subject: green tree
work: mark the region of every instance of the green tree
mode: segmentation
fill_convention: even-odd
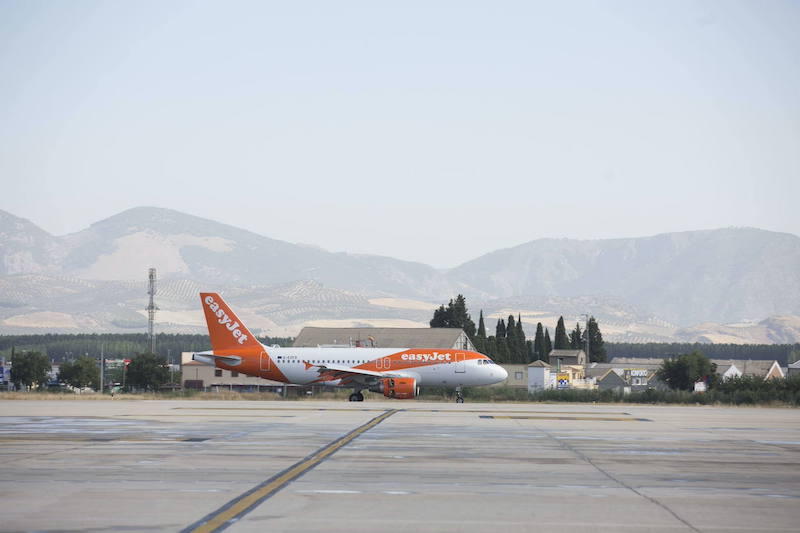
[[[716,364],[711,362],[709,358],[697,351],[687,354],[681,354],[675,359],[665,359],[657,372],[658,377],[668,385],[671,389],[688,390],[693,390],[694,384],[699,381],[705,381],[711,389],[716,384],[717,380],[716,371]]]
[[[429,323],[431,328],[441,328],[450,327],[449,325],[451,322],[451,314],[448,310],[444,305],[440,305],[440,307],[434,311],[433,317]],[[450,301],[451,305],[452,305],[452,300]]]
[[[567,335],[565,326],[563,316],[560,316],[555,330],[554,349],[570,349],[570,341]]]
[[[516,326],[516,321],[513,315],[509,315],[508,320],[506,324],[506,337],[509,341],[509,345],[513,345],[516,338],[517,331]]]
[[[166,358],[150,353],[143,353],[133,357],[127,369],[127,384],[134,387],[149,390],[156,390],[160,385],[169,381],[169,373]]]
[[[530,340],[526,340],[526,344],[527,358],[526,363],[530,363],[536,360],[537,358],[534,345],[534,341]]]
[[[549,331],[546,327],[545,332],[543,347],[544,353],[546,354],[544,360],[549,359],[549,355],[553,348],[552,343],[550,337]]]
[[[544,351],[544,333],[542,323],[538,321],[534,340],[534,351],[536,359],[537,360],[547,361],[547,357]]]
[[[527,346],[528,342],[525,335],[521,320],[521,314],[518,315],[515,325],[515,350],[517,354],[516,359],[518,363],[526,363],[530,362],[528,353],[529,351]]]
[[[485,354],[490,356],[495,362],[503,362],[498,359],[498,351],[497,344],[495,336],[488,336],[485,342]]]
[[[486,339],[486,331],[485,327],[483,313],[481,308],[479,318],[479,323],[477,331],[477,338]]]
[[[570,334],[570,348],[577,350],[583,348],[583,342],[581,329],[579,323],[576,323],[576,327]]]
[[[497,362],[508,363],[512,362],[510,351],[508,346],[507,339],[503,338],[497,338],[496,340],[497,346],[496,350],[496,354],[493,358]]]
[[[501,317],[501,319],[498,319],[496,326],[496,335],[495,335],[497,339],[505,339],[506,337],[506,326],[504,321]]]
[[[35,384],[42,388],[46,384],[48,372],[51,370],[51,363],[48,357],[40,352],[36,351],[28,352],[20,352],[12,351],[11,364],[11,380],[19,390],[23,386],[30,387]]]
[[[606,362],[607,357],[603,339],[597,321],[592,315],[588,320],[587,327],[583,334],[589,336],[589,354],[587,354],[590,362]],[[585,336],[583,340],[585,341]]]
[[[100,387],[100,373],[97,361],[93,358],[88,356],[82,356],[75,360],[62,363],[59,372],[59,380],[77,388],[91,387],[98,391]]]
[[[431,327],[462,328],[471,339],[475,337],[476,327],[467,310],[465,297],[459,293],[455,300],[451,299],[447,307],[442,305],[435,311],[432,319],[429,323]]]

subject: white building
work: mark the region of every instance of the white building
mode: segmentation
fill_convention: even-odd
[[[528,392],[530,393],[548,388],[552,388],[553,384],[553,380],[551,378],[551,366],[543,361],[534,361],[528,365]]]

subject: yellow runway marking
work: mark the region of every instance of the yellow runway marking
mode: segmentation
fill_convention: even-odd
[[[240,496],[183,530],[182,533],[208,533],[223,530],[259,505],[265,500],[284,486],[314,467],[360,435],[379,424],[387,418],[398,412],[397,410],[389,410],[315,452],[299,462]]]

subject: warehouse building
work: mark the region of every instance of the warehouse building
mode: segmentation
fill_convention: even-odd
[[[724,379],[741,376],[753,376],[768,379],[781,378],[785,377],[785,373],[776,360],[764,360],[712,359],[711,362],[717,365],[717,374]],[[663,362],[663,358],[632,358],[616,357],[611,359],[609,363],[591,363],[587,369],[587,375],[597,375],[606,369],[611,368],[620,369],[633,368],[657,371]]]
[[[778,362],[774,360],[728,360],[712,359],[712,362],[718,365],[717,373],[719,374],[720,367],[735,366],[742,376],[749,376],[760,377],[764,379],[768,379],[785,378],[785,373]]]
[[[474,346],[465,332],[458,328],[334,328],[304,327],[293,342],[293,347],[321,347],[342,346],[392,348],[408,348],[412,349],[423,348],[450,349],[475,351]]]
[[[251,376],[232,371],[217,368],[192,360],[193,352],[181,352],[181,374],[184,388],[189,389],[216,392],[227,390],[241,392],[284,392],[282,383]]]
[[[585,366],[587,363],[586,353],[582,350],[555,349],[550,352],[548,357],[550,366],[557,369],[562,366]]]

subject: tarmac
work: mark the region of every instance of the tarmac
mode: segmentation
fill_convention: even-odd
[[[377,531],[468,532],[499,531],[795,532],[800,530],[800,409],[564,404],[462,404],[369,400],[362,403],[299,401],[150,401],[116,399],[91,401],[0,401],[0,531],[120,531],[343,532]]]

